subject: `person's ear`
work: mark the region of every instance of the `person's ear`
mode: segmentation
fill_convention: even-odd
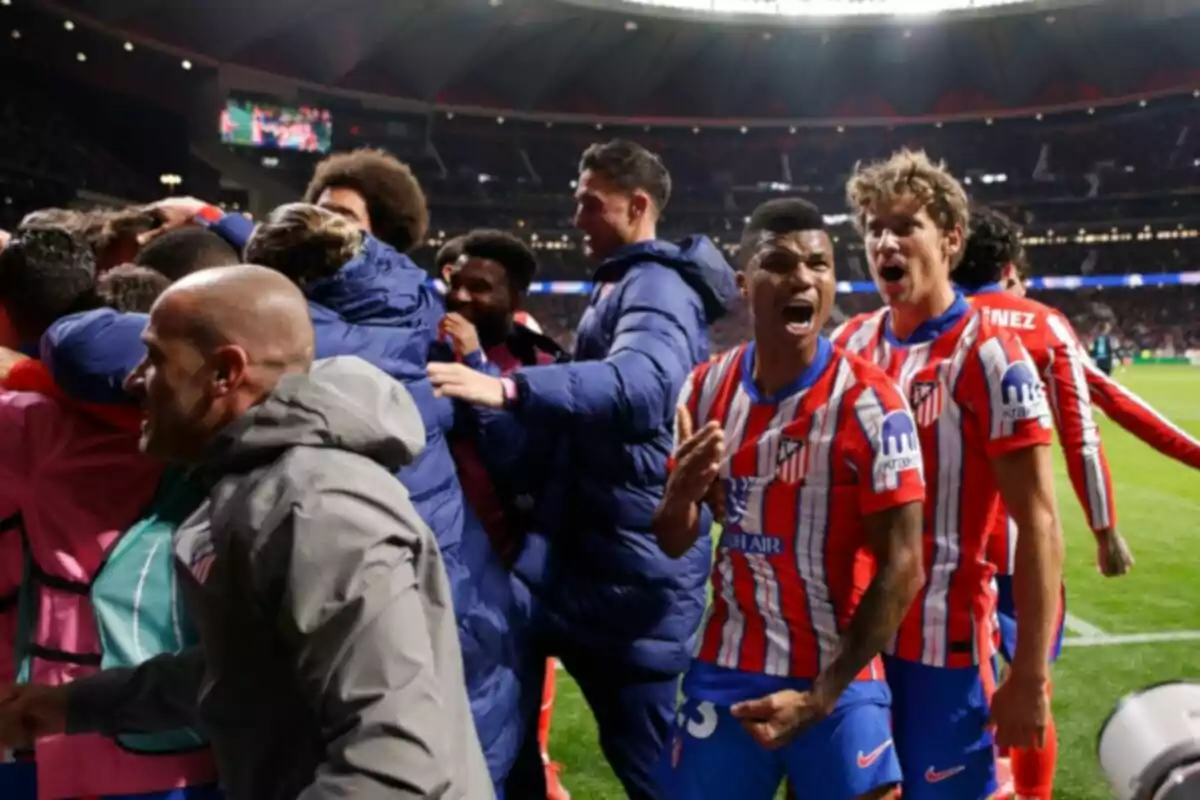
[[[212,354],[210,360],[213,372],[212,384],[215,396],[224,396],[236,390],[244,384],[250,364],[250,360],[245,350],[238,345],[226,345],[216,349]]]

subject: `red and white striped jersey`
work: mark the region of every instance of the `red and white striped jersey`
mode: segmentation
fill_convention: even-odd
[[[1086,378],[1092,402],[1119,426],[1167,457],[1196,469],[1200,469],[1200,442],[1162,416],[1139,397],[1103,373],[1088,358],[1085,362]]]
[[[727,456],[721,467],[726,513],[712,574],[713,599],[702,627],[697,659],[716,666],[772,676],[814,679],[836,656],[842,635],[874,573],[873,557],[865,544],[863,517],[925,498],[922,468],[914,421],[900,392],[878,367],[842,353],[822,339],[817,359],[797,382],[776,397],[761,397],[753,384],[754,344],[744,345],[697,367],[684,387],[679,401],[689,409],[697,427],[719,420],[725,430]],[[883,677],[878,659],[859,676],[860,680]]]
[[[1069,477],[1092,530],[1096,533],[1116,526],[1116,516],[1111,474],[1093,415],[1086,375],[1087,354],[1070,323],[1061,313],[1035,300],[1013,296],[996,287],[986,287],[968,300],[994,326],[1008,331],[1019,339],[1028,352],[1046,386],[1060,445],[1065,457]],[[1016,545],[1016,525],[1002,508],[993,527],[988,546],[988,557],[1000,574],[1012,574]]]
[[[1044,387],[1029,356],[1016,338],[997,329],[960,299],[942,317],[927,321],[908,343],[900,344],[891,333],[889,308],[851,319],[834,333],[835,343],[878,364],[899,384],[914,409],[923,456],[927,488],[924,541],[927,582],[907,616],[889,651],[898,657],[935,666],[956,668],[976,665],[992,656],[993,568],[986,558],[985,548],[1000,502],[990,461],[1005,454],[1051,442],[1051,420]]]

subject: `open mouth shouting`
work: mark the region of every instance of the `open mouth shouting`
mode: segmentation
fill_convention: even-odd
[[[897,258],[890,258],[879,266],[878,275],[883,285],[885,292],[895,293],[902,291],[904,287],[904,283],[908,273],[902,260]]]
[[[815,316],[815,307],[811,301],[805,298],[798,297],[791,300],[782,310],[782,316],[788,332],[793,335],[802,336],[812,333]]]

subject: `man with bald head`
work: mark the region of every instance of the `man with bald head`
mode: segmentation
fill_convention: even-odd
[[[491,798],[492,787],[467,700],[450,590],[437,544],[393,474],[424,447],[424,428],[407,389],[357,357],[313,362],[314,336],[305,299],[285,276],[261,267],[239,266],[198,272],[173,285],[156,303],[141,337],[146,353],[125,386],[144,401],[143,449],[149,454],[193,467],[208,496],[174,534],[175,569],[201,644],[178,655],[159,655],[135,669],[108,670],[63,687],[25,686],[0,690],[0,746],[16,747],[53,732],[145,733],[191,726],[208,734],[228,800],[332,800],[336,798]]]

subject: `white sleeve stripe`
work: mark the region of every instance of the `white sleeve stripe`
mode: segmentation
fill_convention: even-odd
[[[1200,447],[1200,442],[1183,430],[1179,428],[1167,418],[1125,387],[1102,372],[1089,360],[1085,365],[1086,371],[1102,379],[1108,386],[1119,394],[1125,399],[1136,405],[1155,418],[1158,422],[1189,442],[1193,446]],[[1121,426],[1138,438],[1142,438],[1134,429]]]
[[[1083,438],[1083,445],[1079,455],[1084,468],[1088,507],[1084,509],[1088,516],[1091,530],[1104,530],[1112,527],[1113,522],[1109,513],[1110,502],[1101,457],[1101,441],[1098,427],[1094,418],[1083,362],[1077,342],[1063,322],[1055,315],[1048,315],[1047,320],[1049,330],[1061,345],[1052,351],[1052,358],[1065,357],[1069,362],[1071,377],[1076,396],[1076,409]],[[1058,392],[1053,390],[1048,395],[1056,410],[1055,419],[1060,421],[1062,409],[1057,408],[1059,400]],[[1060,434],[1060,447],[1064,440]],[[1048,379],[1052,381],[1052,375],[1047,375]]]

